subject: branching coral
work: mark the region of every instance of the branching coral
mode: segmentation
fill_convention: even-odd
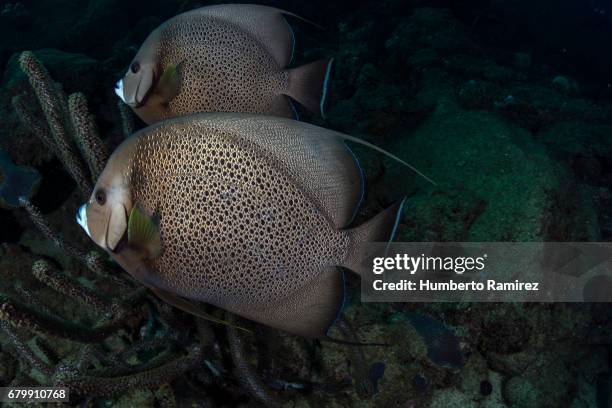
[[[118,106],[122,121],[122,126],[124,137],[129,137],[135,130],[134,116],[132,112],[128,106],[121,100],[118,101]]]
[[[238,329],[233,326],[228,326],[227,331],[231,355],[238,375],[241,382],[253,396],[267,407],[279,407],[283,404],[277,398],[273,396],[254,370],[250,365],[245,355],[244,345],[244,341],[241,334]],[[232,314],[227,313],[228,319],[232,324],[236,321]]]
[[[82,321],[61,317],[57,309],[40,301],[41,291],[16,285],[14,289],[20,300],[14,295],[0,294],[0,329],[20,360],[37,369],[46,379],[47,384],[68,385],[73,393],[91,396],[113,396],[133,389],[157,387],[188,371],[202,365],[202,353],[199,345],[187,342],[187,336],[178,335],[183,329],[170,327],[162,315],[156,317],[159,302],[149,296],[146,289],[134,285],[130,279],[121,277],[114,268],[108,266],[100,254],[93,252],[89,253],[68,242],[53,230],[41,212],[26,198],[21,198],[19,203],[28,213],[33,223],[47,239],[94,274],[95,278],[87,283],[57,269],[48,260],[38,260],[33,263],[32,276],[46,287],[83,306],[88,318]],[[84,96],[78,93],[65,97],[62,92],[52,81],[47,71],[29,51],[20,55],[20,63],[40,103],[46,122],[39,119],[36,112],[23,96],[13,98],[13,104],[25,126],[39,137],[46,147],[57,155],[83,195],[88,196],[96,178],[103,169],[107,155],[106,147],[98,135]],[[75,362],[73,353],[65,356],[56,366],[54,358],[40,356],[44,352],[42,346],[34,350],[22,337],[24,333],[38,333],[46,338],[57,338],[56,342],[83,343]],[[128,333],[139,333],[138,326],[143,317],[164,327],[151,339],[135,339]],[[149,354],[146,363],[133,363],[141,353]],[[101,291],[99,285],[113,288],[112,294]],[[171,316],[174,312],[166,310],[164,316]],[[127,124],[123,127],[129,130],[131,125]],[[181,350],[187,350],[186,356]]]
[[[68,96],[68,102],[69,116],[72,120],[74,126],[75,138],[79,148],[88,165],[91,177],[94,182],[103,170],[108,154],[106,147],[100,138],[97,131],[95,123],[92,117],[89,113],[85,96],[81,93],[75,93]]]
[[[188,354],[171,360],[165,364],[144,371],[138,367],[132,372],[122,376],[106,377],[95,375],[84,375],[75,368],[66,366],[58,366],[54,374],[54,384],[65,386],[72,391],[82,395],[93,396],[112,396],[136,389],[157,387],[170,381],[190,370],[199,367],[202,362],[202,354],[199,346],[195,345],[190,350]]]
[[[31,52],[26,51],[21,54],[19,61],[22,70],[26,75],[39,101],[47,122],[47,127],[36,119],[36,114],[24,103],[17,100],[12,103],[21,120],[30,120],[25,124],[29,129],[40,131],[35,134],[49,146],[54,146],[54,151],[60,158],[66,169],[75,181],[83,196],[88,196],[92,187],[91,179],[88,175],[73,143],[76,138],[74,134],[74,126],[69,113],[65,95],[53,81],[46,69]]]

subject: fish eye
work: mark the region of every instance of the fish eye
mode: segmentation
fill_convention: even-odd
[[[102,206],[105,204],[106,200],[106,194],[104,190],[100,189],[96,191],[95,195],[95,199],[98,204]]]
[[[131,64],[130,68],[131,72],[135,74],[136,73],[140,70],[140,64],[136,61],[135,61]]]

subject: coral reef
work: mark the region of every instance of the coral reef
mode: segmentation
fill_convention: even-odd
[[[6,66],[0,92],[0,143],[15,165],[35,167],[41,175],[40,188],[17,210],[0,210],[2,242],[0,246],[0,305],[0,385],[66,383],[76,390],[69,405],[114,406],[251,406],[258,403],[291,407],[321,406],[342,407],[600,407],[610,403],[612,320],[608,304],[363,304],[358,300],[359,282],[348,275],[346,317],[352,329],[334,328],[334,337],[352,337],[367,343],[389,343],[389,347],[353,347],[305,340],[253,325],[254,337],[207,324],[164,305],[127,277],[102,254],[95,253],[74,222],[74,214],[112,148],[142,125],[124,104],[117,105],[111,88],[146,35],[165,18],[198,5],[199,1],[121,3],[115,0],[91,1],[77,7],[74,2],[11,2],[0,9],[0,31],[13,40],[1,43],[0,60]],[[334,52],[337,63],[326,126],[367,139],[403,157],[439,183],[434,188],[374,154],[355,147],[367,174],[366,204],[360,216],[367,218],[403,193],[409,195],[399,231],[401,240],[512,241],[539,240],[570,241],[609,240],[612,235],[612,109],[609,79],[610,55],[602,44],[579,42],[585,31],[599,30],[602,40],[610,29],[602,17],[588,17],[588,2],[573,0],[563,3],[590,24],[570,30],[557,2],[471,2],[386,0],[382,2],[286,2],[281,6],[329,27],[325,34],[313,39],[296,29],[297,59]],[[42,48],[36,55],[62,87],[28,54],[22,57],[14,51]],[[23,64],[33,80],[46,82],[34,93],[21,70]],[[38,107],[37,94],[53,107]],[[553,27],[552,15],[565,24]],[[590,63],[575,63],[585,54]],[[103,139],[95,137],[96,124]]]

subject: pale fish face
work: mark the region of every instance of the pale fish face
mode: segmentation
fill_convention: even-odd
[[[89,201],[80,207],[77,214],[76,221],[96,244],[107,251],[114,252],[118,249],[118,245],[127,236],[128,216],[132,206],[130,195],[127,188],[119,183],[105,183],[102,177],[96,185]]]
[[[137,108],[143,106],[146,102],[149,95],[155,86],[156,76],[154,63],[140,63],[135,59],[123,78],[118,81],[115,86],[115,93],[123,102],[133,108]]]

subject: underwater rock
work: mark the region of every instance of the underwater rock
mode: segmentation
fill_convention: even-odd
[[[433,363],[446,368],[458,369],[463,366],[464,362],[457,336],[442,323],[426,315],[414,313],[405,313],[405,319],[418,331],[427,347],[427,356]]]
[[[443,59],[454,54],[466,54],[475,53],[479,48],[470,37],[464,26],[452,16],[450,12],[444,9],[426,8],[420,8],[415,10],[413,14],[399,23],[395,30],[387,40],[385,45],[392,58],[396,58],[399,63],[418,68],[422,68],[432,65],[443,64]]]
[[[339,100],[351,97],[357,89],[357,80],[363,66],[369,62],[374,61],[375,51],[368,40],[371,36],[374,30],[373,24],[370,22],[355,28],[350,27],[347,23],[340,23],[338,28],[339,44],[336,56],[336,65],[334,75],[334,79],[331,84],[334,97]]]
[[[487,110],[493,108],[496,102],[499,98],[500,88],[489,82],[483,81],[478,81],[472,79],[463,84],[458,91],[457,99],[460,106],[466,109],[478,109]]]
[[[0,150],[0,207],[9,208],[15,208],[19,207],[19,197],[31,198],[36,192],[40,183],[40,175],[34,168],[23,166],[18,166],[13,163],[6,152]]]
[[[504,354],[516,353],[525,349],[529,341],[529,334],[532,330],[527,320],[518,316],[513,316],[512,320],[513,322],[512,327],[499,317],[487,319],[483,324],[482,330],[488,334],[482,338],[480,346],[483,350]]]
[[[467,396],[460,391],[454,388],[449,388],[445,389],[441,389],[434,391],[429,407],[432,408],[476,408],[478,405]]]
[[[29,14],[25,6],[22,2],[13,2],[15,3],[6,2],[0,9],[0,18],[3,19],[14,20],[22,18]]]
[[[385,364],[382,362],[375,362],[369,366],[367,374],[368,378],[372,383],[374,387],[374,393],[378,392],[378,382],[383,378],[385,371]]]
[[[458,106],[453,88],[441,80],[438,73],[431,71],[425,79],[418,97],[422,103],[436,103],[436,109],[415,131],[393,141],[388,149],[401,157],[407,157],[411,163],[438,183],[438,187],[421,190],[408,200],[405,212],[416,230],[404,228],[399,231],[399,240],[408,241],[439,239],[452,239],[472,241],[531,241],[541,239],[542,219],[551,203],[550,191],[556,191],[562,188],[561,180],[567,175],[562,167],[550,158],[544,146],[534,141],[530,133],[488,112],[463,110]],[[396,180],[403,177],[393,168],[386,173],[386,180]],[[444,196],[454,191],[462,199],[448,199]],[[425,234],[429,231],[438,231],[434,237]],[[468,204],[472,209],[460,209]],[[413,152],[425,152],[418,156]],[[438,211],[429,211],[438,206]],[[448,231],[459,231],[452,234]]]
[[[579,92],[579,87],[575,80],[565,76],[559,75],[552,79],[552,84],[554,88],[565,94],[574,94]]]
[[[488,377],[489,369],[488,371],[487,361],[478,351],[474,351],[468,356],[467,356],[465,364],[460,374],[460,389],[473,400],[477,401],[482,399],[486,396],[481,391],[482,383],[487,382],[490,386],[491,384]],[[492,388],[491,391],[488,395],[492,393]]]
[[[516,52],[513,56],[513,63],[516,68],[523,70],[528,69],[532,64],[532,59],[531,54],[527,53],[520,52]]]
[[[503,388],[502,386],[504,378],[501,374],[490,370],[487,376],[488,380],[487,382],[491,385],[491,393],[485,396],[481,396],[480,403],[480,408],[504,408],[508,406],[504,402],[502,391],[503,393]]]
[[[507,381],[504,387],[504,396],[511,408],[516,408],[529,407],[536,408],[542,406],[540,390],[529,381],[521,377],[517,376]]]
[[[414,376],[412,380],[412,383],[415,388],[421,392],[425,393],[428,387],[428,381],[423,375],[419,374],[415,376]]]
[[[493,390],[493,387],[491,383],[487,380],[483,380],[480,384],[480,392],[483,396],[487,396],[491,394]]]

